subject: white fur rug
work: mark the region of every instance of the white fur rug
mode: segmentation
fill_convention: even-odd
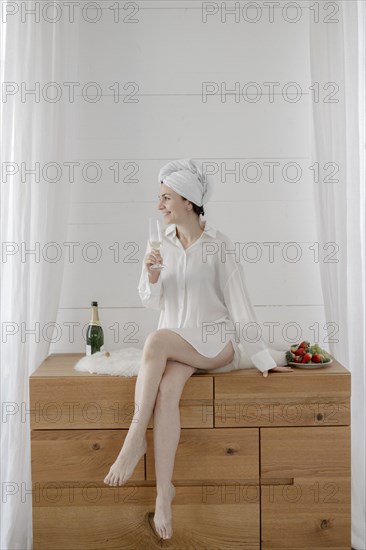
[[[141,362],[142,354],[142,350],[134,347],[130,347],[108,352],[98,352],[90,356],[86,356],[80,359],[73,368],[77,371],[108,375],[115,375],[129,377],[137,376]],[[269,348],[270,353],[278,366],[286,365],[285,351]],[[253,368],[253,364],[241,345],[239,345],[241,353],[240,369]]]
[[[75,370],[85,372],[109,375],[116,375],[130,377],[137,376],[141,362],[142,354],[142,350],[134,347],[130,347],[108,352],[98,352],[90,356],[85,356],[78,361],[74,367]],[[109,356],[105,355],[109,353]]]

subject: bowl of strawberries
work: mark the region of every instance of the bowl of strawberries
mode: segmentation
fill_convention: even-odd
[[[292,345],[289,351],[286,352],[286,360],[289,365],[301,368],[320,368],[330,364],[333,361],[329,353],[324,350],[316,343],[312,345],[308,341],[304,341],[299,344]]]

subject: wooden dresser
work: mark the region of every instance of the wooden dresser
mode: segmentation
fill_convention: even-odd
[[[291,373],[270,373],[266,379],[255,369],[218,374],[195,374],[187,382],[180,403],[182,431],[176,458],[173,482],[178,490],[173,505],[173,538],[167,541],[156,539],[150,525],[153,516],[156,496],[152,431],[153,417],[148,428],[148,449],[128,483],[122,487],[109,487],[102,482],[119,451],[133,415],[135,378],[80,373],[72,369],[82,354],[59,354],[48,357],[30,378],[34,550],[142,549],[167,548],[179,550],[289,549],[294,550],[351,550],[350,487],[350,372],[335,360],[327,367],[311,371],[298,369]]]

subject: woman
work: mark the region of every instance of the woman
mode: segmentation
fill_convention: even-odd
[[[162,539],[172,538],[171,503],[175,494],[172,478],[176,451],[180,435],[179,401],[185,384],[194,372],[229,371],[238,368],[240,360],[240,341],[256,367],[266,377],[269,371],[292,371],[290,367],[277,367],[258,332],[253,309],[247,294],[242,267],[233,253],[233,243],[222,233],[213,229],[205,222],[200,223],[200,215],[204,213],[203,206],[209,195],[208,183],[196,165],[189,158],[168,163],[159,173],[160,191],[158,207],[167,225],[163,239],[163,257],[148,245],[138,289],[143,305],[161,310],[158,329],[148,336],[143,349],[142,360],[135,387],[135,413],[121,451],[103,482],[112,486],[123,485],[129,478],[138,462],[146,451],[146,428],[154,412],[154,428],[153,432],[157,495],[154,522],[156,531]],[[150,268],[159,260],[167,267],[159,271]]]

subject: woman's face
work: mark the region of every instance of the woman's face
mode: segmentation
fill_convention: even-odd
[[[188,202],[187,200],[183,199],[180,195],[164,184],[160,184],[160,191],[158,207],[159,210],[163,216],[164,223],[169,224],[173,223],[177,224],[186,218],[188,213],[186,206]]]

